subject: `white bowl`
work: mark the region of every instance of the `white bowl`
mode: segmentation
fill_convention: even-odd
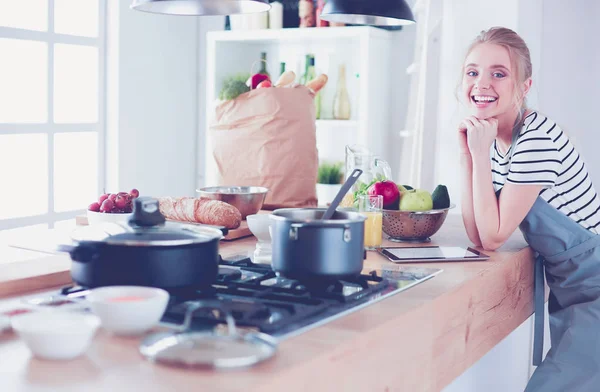
[[[169,295],[167,291],[158,288],[138,286],[108,286],[91,290],[86,297],[94,314],[100,318],[102,327],[108,331],[120,335],[133,335],[142,334],[157,324],[163,315],[169,300]]]
[[[131,213],[104,213],[87,210],[88,225],[108,222],[115,223],[127,223],[133,214]]]
[[[35,356],[44,359],[58,359],[62,360],[71,359],[83,354],[88,347],[100,323],[98,317],[90,314],[60,311],[40,311],[13,318],[11,321],[12,327],[23,340]]]
[[[270,225],[270,214],[255,214],[253,215],[247,215],[246,219],[248,226],[253,235],[261,242],[271,242],[271,237],[269,229]]]

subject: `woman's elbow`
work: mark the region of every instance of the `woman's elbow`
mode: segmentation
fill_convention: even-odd
[[[503,245],[505,241],[489,240],[482,240],[482,248],[487,251],[494,251],[496,250]]]

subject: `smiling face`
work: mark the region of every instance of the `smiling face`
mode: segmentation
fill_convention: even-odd
[[[463,69],[462,88],[463,98],[470,113],[479,119],[498,118],[512,114],[521,106],[519,101],[515,107],[515,77],[508,50],[503,46],[487,43],[482,43],[475,46],[468,55],[465,61]]]

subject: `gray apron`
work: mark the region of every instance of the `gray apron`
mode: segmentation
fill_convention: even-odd
[[[546,202],[539,196],[519,227],[529,245],[536,253],[534,294],[535,312],[533,365],[538,365],[524,392],[600,392],[600,236],[589,231]],[[548,303],[551,347],[546,357],[542,363],[544,323],[544,268],[550,292]],[[515,149],[518,131],[513,137],[511,157]]]

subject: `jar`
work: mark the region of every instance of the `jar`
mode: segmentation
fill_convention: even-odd
[[[315,12],[313,2],[312,0],[299,0],[299,27],[303,28],[306,27],[315,27]]]

